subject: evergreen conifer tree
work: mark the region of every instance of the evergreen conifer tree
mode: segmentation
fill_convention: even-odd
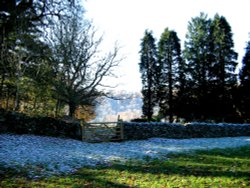
[[[158,84],[158,95],[160,111],[160,114],[164,116],[164,117],[169,116],[169,122],[173,122],[173,117],[175,113],[175,108],[176,94],[179,76],[178,75],[179,71],[179,67],[182,61],[181,56],[181,52],[180,41],[175,31],[171,31],[167,27],[162,34],[158,45],[158,55],[160,78],[158,79],[159,83]]]
[[[153,112],[156,102],[156,91],[155,82],[156,84],[155,78],[157,58],[157,51],[154,38],[152,32],[146,30],[143,38],[141,44],[140,56],[141,56],[139,65],[140,69],[141,77],[142,81],[142,85],[143,105],[142,109],[143,115],[147,118],[148,122],[152,120]]]
[[[201,119],[201,120],[206,118],[209,112],[207,111],[209,87],[208,83],[209,79],[210,56],[210,26],[211,20],[207,18],[207,14],[201,13],[199,17],[192,18],[188,25],[188,31],[186,35],[186,40],[184,44],[185,48],[183,52],[184,53],[184,57],[187,61],[187,69],[188,73],[187,78],[188,85],[190,86],[189,91],[193,91],[191,92],[188,98],[189,108],[192,109],[192,114],[188,114],[196,119]]]
[[[235,86],[236,88],[237,80],[235,71],[237,64],[236,59],[237,61],[237,54],[234,50],[234,43],[232,38],[233,34],[232,33],[231,28],[225,17],[216,14],[213,19],[211,25],[210,29],[212,42],[211,45],[212,62],[209,73],[212,92],[211,101],[214,107],[210,110],[215,114],[212,116],[217,116],[220,121],[224,121],[227,116],[235,116],[234,112],[232,96],[232,91]]]
[[[250,122],[250,82],[250,41],[248,41],[246,49],[245,54],[242,61],[242,67],[239,74],[240,80],[240,88],[239,92],[240,92],[239,100],[240,102],[239,107],[242,117],[246,122]]]

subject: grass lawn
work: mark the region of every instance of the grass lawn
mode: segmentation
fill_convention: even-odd
[[[100,187],[108,188],[113,187],[123,188],[128,187],[165,188],[177,188],[190,187],[194,188],[211,187],[235,188],[250,187],[250,145],[238,148],[230,149],[216,149],[208,151],[197,151],[196,153],[186,154],[171,154],[167,160],[149,160],[144,163],[134,161],[123,164],[111,164],[108,166],[101,166],[94,168],[83,168],[74,174],[65,176],[58,176],[40,179],[29,179],[25,177],[25,170],[18,173],[13,171],[13,170],[0,168],[0,187],[6,188],[11,187],[72,187],[76,188],[79,187],[91,187],[95,188]]]

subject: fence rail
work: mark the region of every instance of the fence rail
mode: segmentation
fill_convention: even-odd
[[[122,141],[124,138],[123,123],[120,121],[116,121],[118,122],[102,122],[86,123],[82,123],[82,139],[83,141],[92,142],[101,142],[118,141]]]

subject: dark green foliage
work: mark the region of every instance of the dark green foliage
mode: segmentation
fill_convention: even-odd
[[[237,77],[235,72],[237,64],[236,59],[237,61],[237,54],[234,50],[234,44],[232,36],[233,36],[230,25],[224,17],[216,14],[211,24],[210,28],[212,42],[211,45],[211,52],[212,58],[211,67],[209,72],[211,93],[210,100],[213,106],[210,110],[214,113],[210,115],[216,116],[222,120],[228,115],[232,115],[237,116],[237,115],[233,106],[232,95],[232,90],[236,87],[237,81]]]
[[[132,122],[147,122],[147,119],[140,118],[136,118],[136,119],[129,120]]]
[[[245,54],[242,61],[242,68],[239,75],[241,84],[242,86],[246,87],[250,86],[250,41],[248,41],[247,46],[245,49]]]
[[[226,122],[238,121],[238,116],[234,107],[233,94],[236,87],[237,81],[236,73],[235,72],[237,64],[236,60],[237,58],[237,53],[233,50],[234,45],[233,41],[231,28],[225,17],[217,15],[212,19],[208,19],[204,13],[201,13],[200,16],[192,19],[188,26],[188,31],[185,43],[184,56],[187,61],[189,79],[187,81],[188,87],[187,92],[189,95],[188,99],[191,103],[186,102],[192,110],[193,114],[189,114],[196,120],[207,120],[211,119],[217,121],[228,121]],[[233,120],[232,117],[236,117]]]
[[[242,61],[242,67],[240,71],[239,78],[240,76],[240,85],[238,90],[238,94],[237,98],[239,103],[238,102],[238,107],[241,113],[242,118],[246,121],[249,122],[250,122],[250,82],[250,41],[248,41],[246,49],[245,54]]]
[[[5,11],[7,16],[0,16],[0,40],[1,44],[0,49],[0,107],[18,111],[22,110],[30,114],[36,113],[47,114],[51,114],[51,108],[46,109],[48,101],[52,107],[54,102],[52,97],[50,81],[54,77],[51,74],[51,67],[48,61],[50,59],[51,53],[49,47],[44,42],[42,34],[47,29],[52,17],[59,17],[63,12],[69,3],[49,0],[45,1],[20,0],[17,4],[16,1],[11,0],[9,1],[1,1],[1,10]]]
[[[192,109],[193,114],[195,119],[201,119],[208,115],[208,110],[207,106],[209,105],[209,95],[208,97],[209,89],[209,69],[211,65],[210,58],[210,33],[209,34],[211,20],[207,18],[207,14],[201,13],[199,17],[192,18],[191,22],[189,22],[188,27],[188,31],[186,35],[186,38],[184,52],[184,57],[187,61],[188,81],[189,91],[191,91],[190,95],[188,99],[190,104],[189,103],[189,108]]]
[[[131,119],[130,122],[148,122],[148,119],[144,118],[134,118],[136,119]],[[151,122],[159,122],[159,119],[156,117],[152,117]]]
[[[169,122],[173,122],[173,116],[176,112],[175,109],[177,108],[174,106],[176,103],[176,93],[178,86],[182,88],[182,71],[183,65],[181,64],[183,61],[181,57],[181,50],[180,41],[175,31],[171,31],[167,27],[162,34],[158,46],[158,63],[159,63],[157,72],[158,72],[159,77],[157,77],[158,96],[160,111],[159,113],[164,117],[169,116]]]
[[[158,51],[155,50],[151,55],[157,53],[157,61],[156,66],[150,66],[150,72],[148,67],[140,65],[142,75],[143,88],[142,92],[144,97],[144,115],[148,113],[152,115],[153,111],[148,109],[158,105],[159,109],[158,118],[164,118],[169,117],[169,121],[172,122],[175,115],[177,119],[183,118],[187,121],[205,121],[226,122],[240,122],[247,121],[246,119],[242,120],[242,112],[243,108],[236,108],[236,103],[239,106],[244,106],[244,101],[237,102],[236,98],[241,98],[241,93],[247,93],[247,91],[243,92],[242,87],[238,93],[237,84],[237,76],[236,71],[237,61],[237,54],[234,50],[233,34],[230,26],[225,17],[216,14],[213,19],[208,18],[206,14],[202,13],[199,16],[192,18],[188,25],[188,30],[186,36],[186,40],[184,44],[183,59],[182,59],[180,46],[178,37],[176,32],[166,29],[162,35],[158,44]],[[156,100],[152,100],[154,97],[149,98],[155,90],[157,91]],[[151,81],[145,85],[147,77],[145,73],[149,73]],[[141,58],[145,58],[145,50],[143,55],[141,50]],[[247,95],[243,98],[249,98]],[[152,104],[156,101],[156,104]]]
[[[10,110],[19,111],[34,115],[35,114],[55,116],[61,115],[62,109],[69,104],[70,114],[72,117],[78,107],[88,105],[94,108],[96,98],[104,94],[96,88],[107,84],[101,84],[102,79],[107,76],[114,75],[111,70],[120,62],[115,58],[119,49],[115,46],[113,50],[108,53],[101,56],[97,48],[102,43],[102,38],[96,38],[95,31],[89,22],[82,18],[83,14],[83,10],[81,6],[81,1],[75,0],[62,1],[58,0],[45,0],[41,1],[35,0],[23,0],[16,2],[17,1],[1,1],[0,9],[6,12],[0,12],[0,100],[0,107]]]
[[[5,1],[1,2],[1,8],[5,13],[1,12],[0,21],[0,45],[0,71],[1,77],[0,96],[0,100],[6,97],[5,93],[7,93],[7,98],[13,97],[15,101],[14,108],[18,110],[19,106],[20,96],[20,78],[24,75],[24,70],[27,66],[27,60],[33,55],[26,53],[32,49],[27,45],[31,44],[30,41],[34,42],[35,35],[38,31],[36,27],[34,26],[32,18],[36,12],[35,11],[31,13],[30,10],[32,7],[32,1],[22,1],[18,4],[14,1]],[[5,82],[11,83],[12,88],[7,86],[11,86]]]
[[[145,32],[145,33],[141,43],[141,49],[140,53],[141,57],[141,60],[139,64],[142,82],[143,87],[142,85],[143,104],[142,111],[144,116],[147,117],[148,121],[151,121],[153,115],[153,111],[156,103],[156,83],[155,76],[156,72],[157,56],[157,51],[155,43],[155,40],[152,34],[152,32],[146,31]]]

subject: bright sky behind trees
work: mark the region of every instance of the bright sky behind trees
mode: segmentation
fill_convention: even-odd
[[[199,16],[201,11],[209,15],[208,17],[213,18],[216,13],[226,18],[230,25],[233,33],[234,33],[233,38],[235,45],[235,51],[239,53],[238,62],[241,63],[246,43],[249,39],[250,27],[250,13],[249,9],[250,1],[248,0],[191,0],[109,0],[86,0],[84,3],[84,7],[86,11],[85,15],[87,18],[92,20],[93,24],[97,28],[99,32],[104,34],[104,48],[108,48],[112,49],[116,40],[121,47],[120,53],[126,57],[121,63],[119,70],[119,78],[112,81],[120,85],[116,88],[118,89],[130,91],[141,91],[141,82],[138,63],[140,62],[140,57],[139,53],[141,40],[143,38],[145,29],[154,31],[153,32],[154,37],[158,40],[166,27],[177,32],[178,36],[181,39],[182,49],[187,31],[188,22],[194,17]]]

